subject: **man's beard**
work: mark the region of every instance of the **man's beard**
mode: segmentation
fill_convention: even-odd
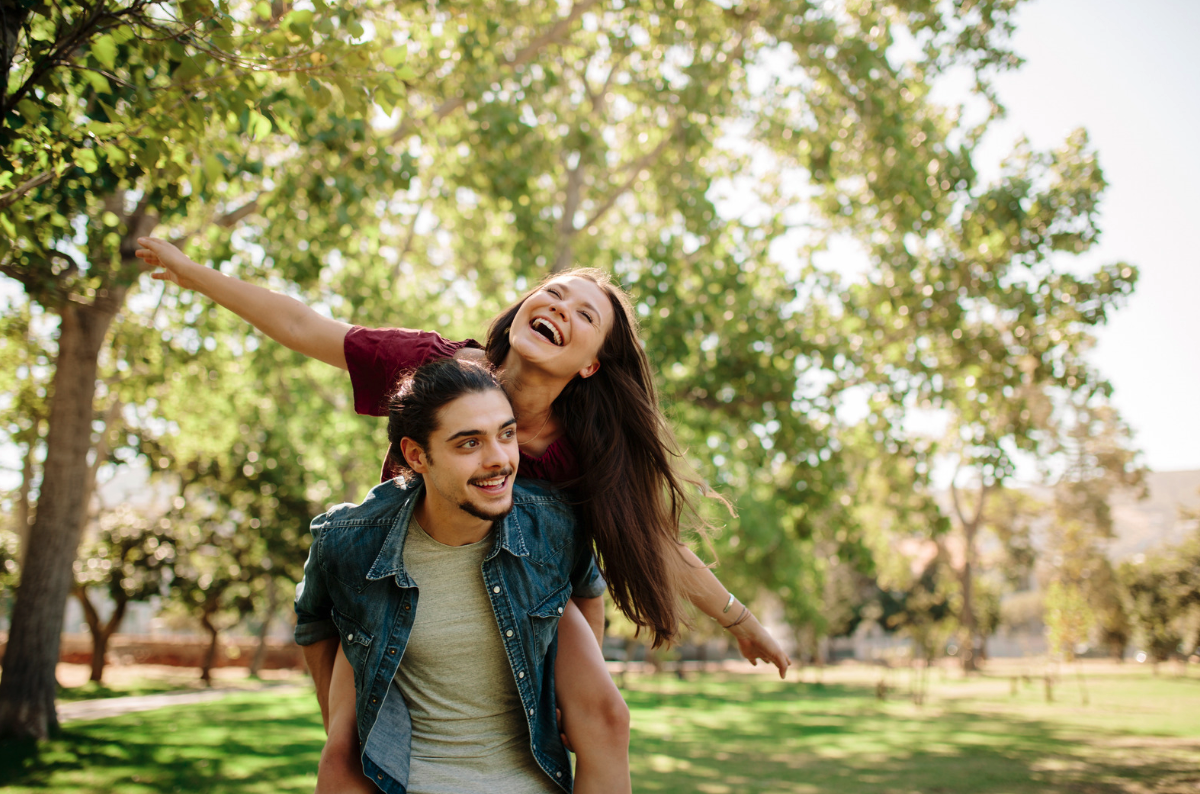
[[[509,506],[501,512],[497,513],[489,513],[471,502],[465,501],[458,505],[460,509],[472,516],[482,520],[497,521],[506,517],[513,510],[513,504],[510,500]]]
[[[472,502],[465,500],[458,505],[460,509],[472,516],[482,520],[493,521],[499,521],[508,515],[513,510],[513,502],[510,497],[509,505],[501,511],[496,513],[490,513],[480,507]],[[484,479],[491,479],[496,476],[512,477],[515,471],[510,468]]]

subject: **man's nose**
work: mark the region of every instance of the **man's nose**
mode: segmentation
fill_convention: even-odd
[[[483,465],[490,468],[502,468],[509,464],[509,457],[503,444],[497,439],[492,439],[485,447]]]

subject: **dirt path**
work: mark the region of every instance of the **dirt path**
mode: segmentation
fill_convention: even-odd
[[[58,704],[57,711],[60,723],[64,723],[105,718],[171,706],[199,703],[220,699],[232,694],[267,690],[288,691],[302,689],[302,684],[276,683],[253,687],[242,686],[232,687],[217,687],[201,690],[188,690],[151,695],[96,699]]]

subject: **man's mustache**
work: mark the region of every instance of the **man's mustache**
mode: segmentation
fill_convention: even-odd
[[[516,472],[514,468],[509,467],[497,473],[484,477],[473,478],[469,480],[469,484],[477,484],[486,480],[490,480],[499,477],[507,477],[512,475]]]

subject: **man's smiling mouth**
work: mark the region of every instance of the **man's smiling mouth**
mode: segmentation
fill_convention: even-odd
[[[489,492],[499,492],[503,490],[512,472],[489,478],[471,480],[470,484],[483,490]]]

